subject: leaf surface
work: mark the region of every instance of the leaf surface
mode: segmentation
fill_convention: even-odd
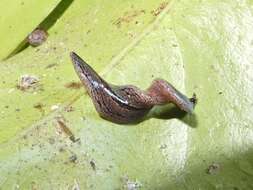
[[[70,189],[74,187],[82,189],[129,189],[131,184],[135,183],[142,189],[252,189],[253,161],[252,151],[253,139],[253,109],[252,105],[253,85],[252,70],[253,28],[252,1],[175,1],[165,2],[161,1],[135,2],[118,0],[108,3],[101,1],[74,1],[58,21],[50,28],[48,41],[38,48],[29,48],[0,64],[2,82],[0,94],[1,103],[0,140],[0,186],[4,189],[17,188],[26,189],[30,188],[45,189]],[[181,91],[189,96],[196,92],[198,100],[194,115],[181,116],[171,105],[155,108],[146,120],[135,125],[117,125],[102,119],[98,116],[90,99],[83,89],[66,88],[66,84],[79,81],[69,60],[69,51],[77,52],[108,81],[115,84],[133,84],[144,89],[148,87],[154,78],[163,78],[169,81]],[[39,76],[39,86],[36,90],[23,92],[16,88],[17,80],[24,74]],[[63,134],[58,134],[56,120],[59,116],[64,117],[67,126],[80,141],[72,142]],[[43,105],[41,111],[33,106],[39,103]],[[73,107],[73,111],[65,111],[68,106]],[[52,106],[58,108],[52,112]]]

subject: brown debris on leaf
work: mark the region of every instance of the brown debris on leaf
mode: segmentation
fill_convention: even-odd
[[[73,112],[75,110],[73,106],[66,106],[64,109],[64,111],[69,112]]]
[[[128,11],[124,12],[124,15],[120,17],[115,21],[112,23],[114,24],[119,28],[124,23],[129,23],[133,21],[136,17],[142,14],[145,14],[145,10],[135,10],[131,11]]]
[[[91,159],[90,163],[91,167],[95,172],[96,168],[96,165],[93,159],[92,161]]]
[[[56,119],[56,129],[58,134],[63,135],[69,138],[72,142],[76,142],[80,140],[79,137],[77,140],[74,135],[71,131],[67,125],[67,123],[64,117],[62,116],[58,116],[54,119]]]
[[[75,89],[80,89],[82,86],[83,85],[79,82],[70,82],[64,85],[66,88]]]
[[[153,14],[153,16],[157,16],[167,7],[168,3],[169,2],[162,2],[159,6],[159,7],[151,11],[151,14]]]
[[[215,163],[212,164],[208,166],[210,167],[208,167],[206,172],[208,173],[206,174],[210,174],[213,175],[219,173],[220,169],[221,169],[219,164]]]
[[[17,88],[23,91],[25,91],[32,88],[32,89],[36,89],[38,85],[39,80],[38,77],[30,75],[29,75],[25,74],[27,75],[23,75],[20,77],[19,84],[18,83]]]
[[[72,154],[69,158],[69,161],[73,163],[76,163],[77,161],[77,155],[76,154]]]
[[[45,42],[48,36],[48,33],[44,30],[40,28],[37,28],[27,36],[27,41],[30,45],[35,47],[40,45],[44,42]]]
[[[195,106],[196,105],[198,101],[197,97],[195,93],[194,92],[192,98],[190,98],[190,100],[194,105]]]
[[[34,108],[40,110],[38,111],[42,112],[43,115],[45,112],[44,108],[43,110],[44,105],[41,103],[39,102],[33,105]]]

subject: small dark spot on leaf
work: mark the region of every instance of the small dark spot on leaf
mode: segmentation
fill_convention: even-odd
[[[35,103],[33,107],[37,109],[41,110],[44,105],[40,103],[36,103],[36,105]]]
[[[43,108],[45,106],[43,104],[39,102],[39,103],[34,104],[33,108],[34,107],[36,109],[37,109],[41,112],[42,112],[43,115],[45,111]]]
[[[64,85],[66,88],[75,89],[80,89],[82,86],[83,85],[79,82],[71,82],[69,83],[68,83]]]
[[[197,104],[198,100],[195,93],[194,92],[192,98],[190,98],[190,100],[195,106]]]
[[[73,106],[66,106],[64,110],[67,112],[71,112],[75,110]]]
[[[72,154],[69,158],[69,161],[73,163],[76,163],[77,159],[77,155],[76,154]]]
[[[48,65],[44,68],[48,69],[56,66],[58,65],[55,63],[53,63]]]
[[[80,141],[80,138],[75,138],[75,136],[73,135],[68,138],[74,143]]]
[[[207,174],[212,174],[210,175],[217,174],[220,170],[220,165],[216,163],[214,163],[210,165],[207,169]]]
[[[51,138],[48,139],[49,143],[50,145],[51,143],[51,145],[55,143],[55,139],[51,137]]]
[[[57,127],[56,125],[57,129],[57,132],[60,134],[64,134],[64,135],[69,137],[69,138],[72,142],[76,142],[80,140],[79,137],[77,140],[74,135],[68,127],[66,123],[66,121],[64,117],[62,116],[58,116],[57,118],[56,116]]]
[[[92,160],[91,159],[90,164],[93,170],[96,170],[96,165],[94,161]]]
[[[160,149],[164,149],[168,147],[166,146],[168,145],[164,144],[160,146]]]
[[[64,152],[66,150],[62,147],[60,147],[59,150],[59,152]]]

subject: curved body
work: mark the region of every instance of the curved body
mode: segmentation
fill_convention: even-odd
[[[73,52],[70,54],[75,70],[86,89],[94,104],[96,109],[100,116],[108,120],[118,123],[128,123],[133,122],[140,119],[155,105],[160,105],[169,103],[173,103],[183,110],[192,113],[194,107],[194,103],[184,95],[178,91],[170,84],[166,81],[161,79],[156,79],[149,88],[145,91],[143,91],[133,85],[117,86],[109,84],[105,81],[84,61],[76,54]]]

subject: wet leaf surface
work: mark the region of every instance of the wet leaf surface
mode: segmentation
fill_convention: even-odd
[[[13,57],[0,63],[0,103],[1,112],[0,125],[0,188],[5,189],[70,189],[74,188],[87,189],[123,189],[129,188],[153,189],[252,189],[253,173],[253,121],[253,82],[252,73],[253,27],[252,2],[228,0],[224,1],[163,1],[135,2],[119,0],[107,3],[100,1],[82,0],[73,2],[59,19],[48,31],[48,39],[38,48],[29,47]],[[79,80],[74,71],[69,56],[70,51],[77,52],[108,81],[115,84],[133,84],[144,89],[148,87],[152,80],[157,77],[166,79],[183,92],[189,96],[196,92],[198,100],[194,115],[183,115],[171,105],[154,108],[146,119],[136,125],[118,125],[102,119],[98,116],[90,99],[82,88],[67,88],[68,84],[78,84]],[[17,88],[20,76],[38,76],[40,85],[35,90],[23,91]],[[66,128],[59,133],[59,117]],[[69,139],[73,134],[77,142]]]

